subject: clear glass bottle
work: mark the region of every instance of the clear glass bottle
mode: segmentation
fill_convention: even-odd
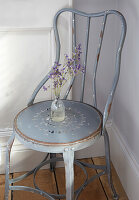
[[[63,102],[60,98],[59,100],[59,97],[56,97],[55,100],[52,101],[51,108],[51,119],[56,122],[60,122],[64,120],[65,118],[65,107]]]

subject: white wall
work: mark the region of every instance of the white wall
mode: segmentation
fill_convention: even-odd
[[[0,151],[0,156],[3,155],[0,163],[0,173],[4,173],[5,163],[5,148],[9,137],[12,133],[13,123],[14,118],[17,113],[26,106],[34,89],[42,79],[46,75],[53,64],[55,58],[54,53],[55,55],[53,28],[53,17],[58,10],[64,7],[72,7],[72,0],[30,0],[26,1],[20,0],[5,0],[7,1],[0,0],[0,144],[2,147],[2,154]],[[22,171],[32,169],[32,162],[27,162],[32,158],[37,164],[44,155],[40,153],[38,157],[35,152],[23,146],[17,141],[15,141],[12,151],[12,160],[11,169],[17,171]],[[62,29],[62,50],[62,54],[71,52],[71,33],[69,33],[71,21],[71,17],[64,14],[60,19],[60,24],[64,25]],[[50,99],[52,95],[50,90],[47,95],[42,89],[37,98],[37,100]]]
[[[122,56],[121,71],[120,78],[115,97],[113,106],[114,106],[113,120],[116,125],[118,128],[128,147],[132,153],[139,165],[139,120],[138,116],[139,108],[139,57],[138,52],[139,54],[139,1],[137,0],[119,0],[118,3],[118,7],[119,11],[121,11],[125,17],[127,22],[127,33]]]
[[[54,50],[52,29],[53,23],[53,18],[56,12],[60,9],[64,7],[68,7],[72,5],[72,0],[54,0],[50,1],[46,0],[39,1],[39,0],[18,1],[14,0],[8,0],[6,1],[0,0],[0,92],[0,130],[6,128],[12,128],[13,124],[13,120],[18,111],[22,109],[26,106],[33,91],[37,85],[44,77],[46,75],[53,64],[54,58]],[[64,21],[64,25],[63,43],[69,44],[69,39],[70,37],[67,32],[68,30],[68,24]],[[51,92],[47,96],[42,89],[39,95],[39,99],[51,98]]]
[[[116,168],[118,172],[124,187],[128,195],[129,199],[134,200],[138,199],[139,193],[138,189],[139,181],[139,120],[138,116],[139,108],[139,58],[138,54],[139,50],[139,0],[118,0],[118,10],[122,12],[126,19],[127,23],[127,33],[123,51],[122,58],[120,78],[118,86],[116,92],[114,100],[113,109],[113,123],[117,130],[121,144],[123,150],[119,152],[119,145],[117,145],[117,149],[113,154],[115,159],[113,160]],[[125,153],[120,153],[123,151]]]

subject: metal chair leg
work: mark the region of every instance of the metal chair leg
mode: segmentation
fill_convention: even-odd
[[[56,166],[56,162],[51,162],[50,165],[50,171],[54,172],[52,171],[54,171]],[[50,159],[55,158],[56,158],[56,153],[50,153]]]
[[[117,194],[113,184],[111,172],[110,156],[110,150],[109,137],[107,132],[105,129],[104,134],[105,149],[106,162],[106,166],[108,178],[108,182],[111,188],[113,194],[113,198],[116,200],[120,199],[119,198],[118,194]]]
[[[74,167],[73,169],[74,161],[74,151],[72,151],[69,149],[63,153],[64,162],[65,166],[66,184],[66,200],[74,200]]]
[[[4,199],[7,200],[8,200],[9,192],[9,180],[10,166],[10,154],[11,150],[15,137],[14,133],[10,138],[7,145],[6,154],[6,165],[5,169],[6,167],[5,178],[5,194]]]

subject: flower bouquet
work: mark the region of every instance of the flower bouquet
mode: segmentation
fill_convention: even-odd
[[[65,107],[62,101],[61,99],[60,101],[60,94],[63,87],[66,83],[66,82],[70,80],[75,76],[76,76],[80,73],[84,73],[84,67],[80,65],[81,49],[81,44],[79,44],[76,48],[75,46],[75,50],[72,54],[72,58],[70,58],[66,53],[64,59],[64,63],[63,65],[56,62],[54,64],[52,72],[50,73],[50,77],[48,78],[52,79],[53,83],[53,87],[55,96],[55,100],[52,102],[51,109],[51,119],[54,121],[63,121],[65,118]],[[43,88],[46,92],[50,86],[50,84],[48,87],[44,86],[43,87]]]

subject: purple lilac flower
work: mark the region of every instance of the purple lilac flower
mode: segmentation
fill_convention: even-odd
[[[44,91],[47,91],[47,89],[43,84],[43,87]]]
[[[85,70],[83,66],[82,67],[80,63],[81,53],[81,44],[79,44],[76,48],[75,46],[75,50],[72,54],[72,58],[68,58],[70,57],[66,54],[65,55],[65,61],[63,65],[63,67],[60,63],[56,62],[54,63],[53,70],[49,77],[49,78],[53,80],[53,87],[55,91],[55,93],[60,92],[61,89],[65,84],[71,77],[75,76],[80,73],[84,73]],[[43,87],[44,91],[47,91],[47,89],[44,85]],[[49,85],[48,87],[50,87]]]

